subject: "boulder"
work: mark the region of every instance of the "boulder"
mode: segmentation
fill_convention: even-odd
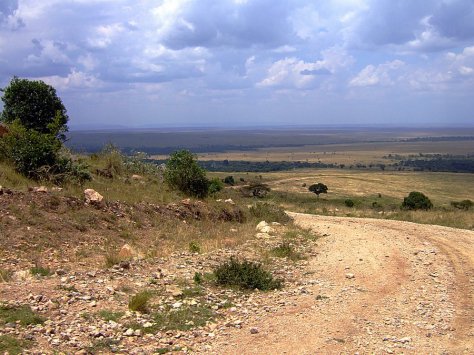
[[[137,180],[135,181],[143,180],[143,176],[135,174],[134,173],[131,177],[132,180]]]
[[[130,245],[126,244],[124,245],[123,245],[118,255],[119,258],[124,260],[128,259],[132,259],[135,255],[136,254],[135,252]]]
[[[37,187],[33,187],[32,191],[38,193],[46,193],[48,192],[48,188],[44,186],[41,186]]]
[[[84,192],[85,202],[89,204],[98,204],[102,202],[103,198],[103,196],[96,191],[92,189],[85,189]]]
[[[259,232],[269,234],[274,232],[274,230],[266,221],[262,221],[257,225],[256,229],[258,233]]]
[[[31,280],[34,278],[29,270],[21,270],[13,273],[12,278],[12,280],[17,281],[26,281]]]

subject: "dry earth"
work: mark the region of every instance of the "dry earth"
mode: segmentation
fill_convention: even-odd
[[[316,216],[292,213],[296,223],[305,228],[309,228],[325,236],[319,243],[317,256],[311,259],[306,267],[300,293],[276,313],[269,316],[256,315],[247,320],[248,327],[230,330],[217,336],[213,344],[207,349],[210,353],[223,354],[344,354],[365,353],[460,354],[474,354],[474,232],[437,226],[412,224],[407,222]]]

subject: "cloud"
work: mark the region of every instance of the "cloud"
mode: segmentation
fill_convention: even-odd
[[[172,49],[179,49],[198,46],[207,47],[245,47],[258,46],[275,48],[287,44],[293,33],[288,18],[291,7],[289,2],[276,2],[272,0],[255,0],[246,2],[202,0],[203,1],[179,1],[175,3],[167,0],[159,7],[155,9],[154,14],[162,25],[158,31],[163,44]]]
[[[267,70],[267,75],[264,79],[257,83],[257,87],[294,87],[300,89],[306,89],[316,82],[316,77],[322,75],[336,74],[339,69],[347,67],[352,64],[353,58],[340,48],[330,48],[321,52],[323,59],[313,62],[306,62],[295,57],[288,57],[273,63]]]
[[[393,61],[389,62],[375,66],[373,65],[368,65],[363,69],[353,78],[349,81],[349,86],[354,87],[365,87],[381,85],[382,86],[389,86],[394,84],[394,80],[392,78],[392,73],[396,71],[406,64],[398,59]]]

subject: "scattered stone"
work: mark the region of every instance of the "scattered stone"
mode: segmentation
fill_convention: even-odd
[[[354,279],[355,277],[355,275],[351,273],[346,273],[345,277],[348,279]]]
[[[255,334],[259,333],[259,332],[258,328],[254,327],[252,327],[251,329],[250,327],[250,332],[251,334]]]

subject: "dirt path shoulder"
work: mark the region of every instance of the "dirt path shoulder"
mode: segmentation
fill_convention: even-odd
[[[301,227],[311,229],[324,236],[319,242],[317,256],[310,259],[305,273],[306,279],[302,281],[301,294],[285,304],[280,311],[269,316],[256,316],[250,319],[249,326],[241,329],[232,329],[216,338],[208,350],[212,353],[229,354],[345,354],[361,353],[474,354],[474,232],[465,230],[395,221],[317,216],[292,213],[296,223]]]

